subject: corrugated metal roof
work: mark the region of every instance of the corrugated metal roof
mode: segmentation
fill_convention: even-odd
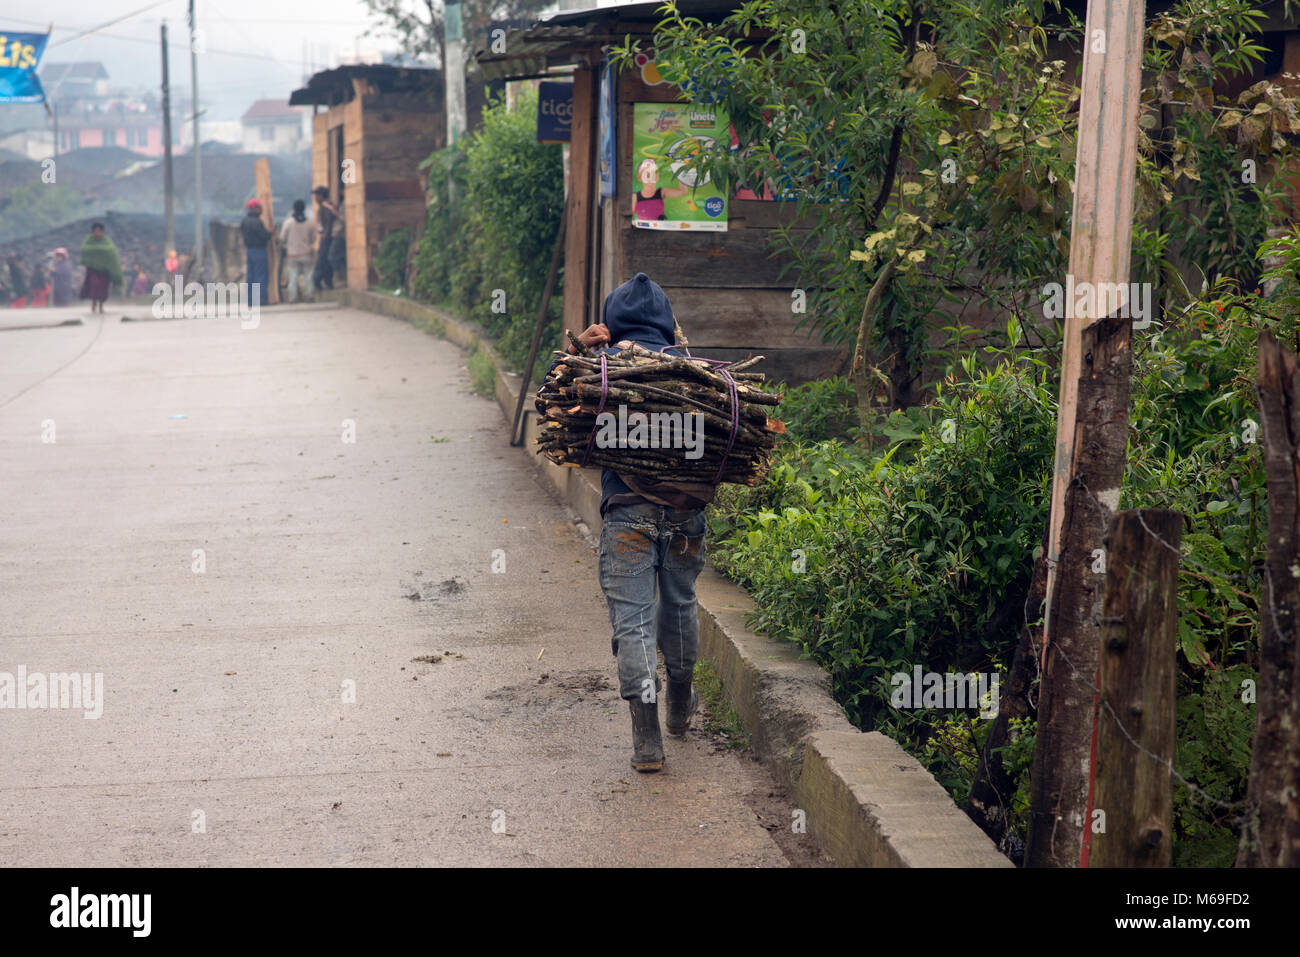
[[[365,78],[383,91],[398,90],[413,90],[433,88],[437,97],[441,95],[442,71],[434,68],[374,64],[344,66],[316,73],[308,81],[305,87],[294,91],[289,98],[289,106],[310,106],[327,100],[331,94],[347,94],[351,89],[351,80],[355,77]]]
[[[615,31],[616,24],[632,22],[655,23],[661,19],[662,0],[649,2],[558,13],[538,21],[531,27],[506,31],[504,52],[494,54],[487,49],[476,51],[474,59],[478,72],[487,80],[523,79],[546,75],[557,67],[580,62],[602,46],[622,43],[625,33]],[[737,0],[679,0],[678,8],[682,14],[706,20],[723,18],[738,6]]]

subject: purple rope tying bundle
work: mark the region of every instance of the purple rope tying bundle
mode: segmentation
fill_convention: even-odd
[[[731,426],[729,438],[718,471],[711,484],[716,486],[721,482],[739,430],[739,396],[736,382],[725,368],[717,368],[728,384],[731,413]],[[607,353],[601,351],[599,355],[601,368],[601,397],[596,413],[597,420],[604,411],[608,397],[609,382],[608,378]],[[581,467],[586,468],[594,445],[598,430],[594,425],[581,462]],[[690,356],[688,351],[686,358],[692,361],[700,362],[719,367],[723,367],[732,364],[730,360],[717,360]],[[677,346],[664,346],[657,350],[661,353],[665,350]]]
[[[601,377],[601,396],[596,415],[597,419],[603,413],[608,396],[608,385],[607,354],[601,351],[600,355]],[[581,467],[586,468],[593,448],[598,430],[594,426],[582,459]]]
[[[718,472],[711,484],[717,486],[721,481],[738,432],[739,422],[739,400],[737,386],[735,381],[727,370],[720,367],[719,371],[728,383],[731,409],[731,429],[728,443],[720,464]]]

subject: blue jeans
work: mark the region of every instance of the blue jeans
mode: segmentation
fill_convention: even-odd
[[[662,653],[670,682],[690,680],[698,654],[698,615],[695,590],[696,580],[704,565],[706,521],[702,510],[677,511],[663,506],[647,503],[632,505],[611,505],[605,513],[599,548],[599,577],[608,605],[613,632],[612,647],[618,663],[620,697],[627,699],[658,700],[649,690],[656,687],[657,648]]]
[[[249,305],[262,305],[266,300],[269,277],[268,259],[267,250],[263,248],[246,248],[246,281],[248,285]]]

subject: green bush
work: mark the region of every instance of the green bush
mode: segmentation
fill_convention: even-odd
[[[909,726],[924,719],[890,708],[891,676],[920,664],[928,671],[990,671],[1006,659],[1019,621],[989,628],[1001,600],[1017,580],[1027,580],[1046,516],[1048,472],[1054,441],[1054,398],[1045,370],[1033,365],[1005,363],[941,391],[931,410],[933,425],[920,434],[910,462],[897,464],[898,444],[878,458],[836,441],[786,446],[763,484],[754,490],[728,491],[714,517],[717,563],[751,590],[758,604],[758,624],[771,634],[795,640],[827,667],[848,717],[861,727]]]
[[[797,430],[777,451],[768,475],[757,488],[725,487],[711,515],[715,563],[752,592],[758,606],[755,625],[796,643],[829,671],[837,698],[856,725],[890,734],[922,760],[959,802],[965,801],[990,724],[967,712],[903,711],[891,707],[889,676],[920,664],[925,671],[1007,671],[1021,625],[1038,613],[1018,606],[1043,533],[1054,444],[1057,387],[1049,355],[1032,351],[985,368],[969,356],[931,405],[883,420],[874,430],[890,440],[883,452],[835,441],[803,442]],[[1229,866],[1236,851],[1238,805],[1245,795],[1255,708],[1242,700],[1242,681],[1256,678],[1267,513],[1262,455],[1249,426],[1258,420],[1253,392],[1255,339],[1259,325],[1269,325],[1286,341],[1294,341],[1300,282],[1288,280],[1270,297],[1234,295],[1228,284],[1211,291],[1165,328],[1135,333],[1131,436],[1120,508],[1174,508],[1186,515],[1179,583],[1174,860],[1181,866]],[[1024,828],[1035,725],[1022,723],[1004,757],[1022,787],[1013,800],[1013,827]],[[1267,247],[1285,259],[1271,277],[1300,276],[1300,245],[1288,236]]]
[[[467,367],[470,375],[472,391],[476,394],[490,398],[495,396],[496,386],[496,367],[490,355],[476,347],[470,350],[467,360]]]
[[[425,161],[432,197],[413,264],[413,291],[418,298],[445,305],[482,325],[491,337],[507,366],[520,371],[529,349],[564,203],[562,163],[559,148],[536,142],[536,93],[521,95],[512,111],[500,100],[484,110],[484,124],[463,150],[452,148],[436,152]],[[559,345],[562,291],[561,275],[551,299],[542,355]]]
[[[856,420],[856,411],[853,405],[855,396],[851,384],[842,377],[837,376],[829,379],[812,381],[796,387],[788,387],[780,382],[771,388],[784,394],[779,410],[779,416],[786,426],[785,441],[816,442],[834,438],[841,439],[849,438]]]
[[[449,147],[431,154],[420,166],[428,174],[428,190],[430,197],[423,229],[411,265],[412,295],[420,300],[453,306],[452,290],[455,278],[467,265],[469,258],[468,228],[465,219],[465,203],[453,201],[453,197],[465,195],[465,151],[457,147]]]
[[[401,228],[386,235],[382,241],[375,262],[375,266],[381,288],[386,291],[402,290],[404,285],[407,257],[411,240],[411,231],[407,228]]]

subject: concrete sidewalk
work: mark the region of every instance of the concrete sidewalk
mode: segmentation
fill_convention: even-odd
[[[810,840],[789,834],[793,804],[754,759],[718,750],[702,735],[666,740],[666,772],[642,777],[629,769],[630,720],[617,695],[594,554],[522,454],[510,448],[497,404],[469,394],[462,352],[397,320],[344,308],[264,310],[257,329],[242,330],[237,319],[120,322],[121,308],[75,326],[5,331],[30,315],[0,319],[0,673],[102,672],[103,716],[89,721],[76,709],[0,709],[0,865],[782,865],[816,861]],[[42,322],[66,319],[62,310],[42,310]]]

